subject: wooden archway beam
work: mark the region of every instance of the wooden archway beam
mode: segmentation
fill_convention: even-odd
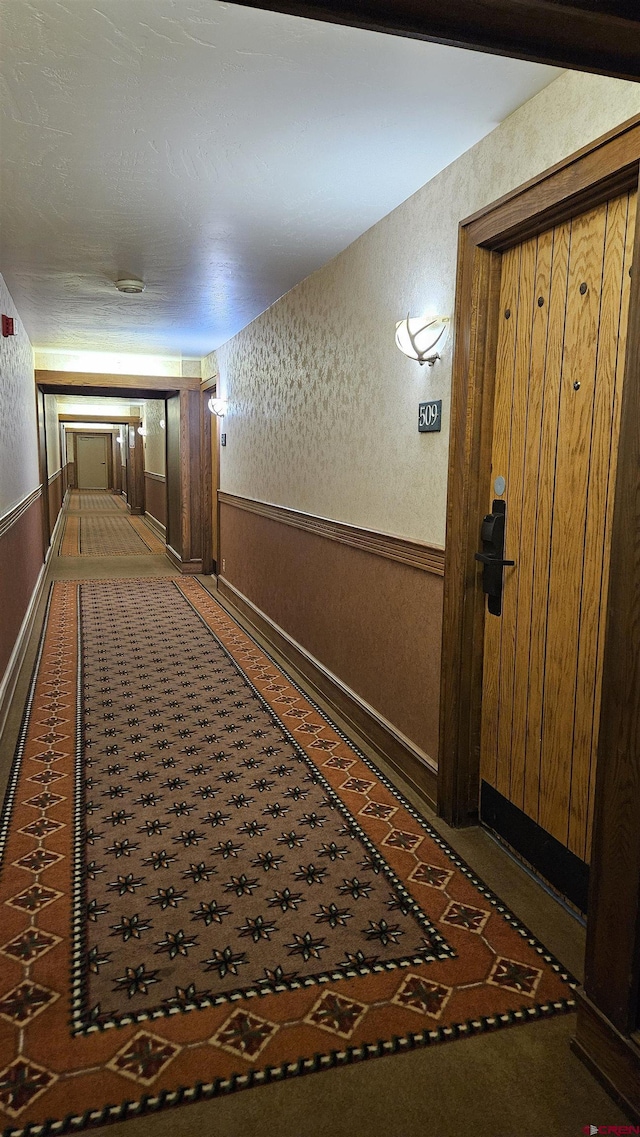
[[[633,80],[640,80],[640,14],[636,0],[463,0],[328,0],[236,0],[241,5],[465,48]]]

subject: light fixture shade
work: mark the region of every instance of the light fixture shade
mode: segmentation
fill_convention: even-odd
[[[427,363],[432,366],[439,357],[444,344],[449,326],[449,318],[444,316],[422,317],[413,318],[408,315],[405,319],[396,324],[395,342],[398,348],[410,358],[418,361],[421,365]]]
[[[127,294],[139,294],[143,292],[145,288],[145,285],[143,281],[136,279],[131,278],[127,279],[120,279],[115,281],[115,287],[121,292]]]
[[[211,396],[208,402],[208,406],[211,413],[216,415],[223,418],[227,411],[228,407],[227,401],[224,399]]]
[[[146,437],[147,433],[147,431],[145,427],[141,425],[137,429],[137,431],[141,436]]]

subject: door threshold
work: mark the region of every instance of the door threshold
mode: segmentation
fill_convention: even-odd
[[[583,927],[587,926],[587,918],[558,892],[537,872],[503,839],[485,823],[480,818],[480,825],[482,829],[489,837],[509,858],[514,863],[566,912],[575,919],[575,921]]]

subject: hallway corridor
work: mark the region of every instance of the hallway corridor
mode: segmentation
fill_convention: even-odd
[[[162,554],[122,554],[115,533],[83,549],[84,533],[131,523],[115,498],[71,493],[46,587],[41,638],[35,633],[3,741],[3,772],[16,748],[0,833],[2,929],[0,1109],[8,1134],[74,1132],[111,1121],[111,1134],[215,1132],[217,1137],[263,1133],[265,1108],[279,1137],[335,1135],[454,1137],[483,1098],[482,1135],[577,1132],[590,1120],[625,1118],[567,1048],[575,983],[555,953],[579,972],[582,928],[480,832],[446,834],[443,824],[424,816],[355,739],[216,598],[212,579],[178,576]],[[187,1102],[200,1104],[148,1118],[143,1115]],[[79,532],[79,552],[69,555],[70,532]],[[462,858],[462,854],[490,879],[488,888]]]

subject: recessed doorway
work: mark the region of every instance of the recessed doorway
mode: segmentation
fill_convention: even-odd
[[[109,489],[109,469],[107,443],[107,437],[103,434],[91,433],[93,434],[77,434],[76,442],[77,484],[79,489]]]

